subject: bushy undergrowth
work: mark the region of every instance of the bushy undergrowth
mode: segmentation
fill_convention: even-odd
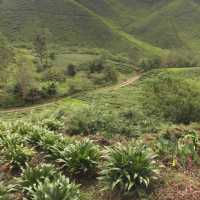
[[[10,166],[16,169],[18,177],[10,181],[15,184],[15,188],[14,192],[28,199],[35,200],[42,198],[46,200],[57,199],[73,199],[82,200],[82,195],[78,186],[71,182],[71,180],[77,180],[88,181],[90,177],[93,180],[99,177],[99,180],[104,190],[109,191],[116,195],[132,197],[149,194],[152,190],[157,178],[159,177],[160,162],[173,167],[179,168],[179,166],[189,169],[199,164],[199,155],[200,149],[199,135],[193,131],[182,131],[178,134],[173,135],[170,131],[158,137],[154,137],[150,144],[154,150],[158,155],[159,162],[154,152],[148,146],[144,144],[145,140],[138,140],[128,143],[116,143],[115,146],[107,147],[104,151],[100,151],[101,148],[92,141],[88,139],[81,139],[79,136],[77,141],[54,131],[50,131],[48,127],[39,123],[23,122],[0,123],[0,144],[1,162]],[[18,147],[24,149],[35,152],[39,154],[31,160],[32,156],[25,155],[18,151]],[[135,118],[132,112],[125,112],[124,114],[127,119]],[[50,162],[56,164],[38,164],[41,158],[42,163]],[[5,191],[2,188],[2,195],[6,195]],[[61,172],[70,178],[69,179],[60,173]],[[61,120],[63,116],[60,118],[55,118]],[[5,173],[10,173],[6,171],[2,171]],[[4,169],[1,166],[0,170]]]
[[[54,165],[48,164],[41,164],[35,167],[26,166],[23,170],[20,177],[18,178],[18,182],[19,186],[22,190],[27,196],[30,196],[30,192],[31,192],[37,187],[39,183],[43,183],[47,177],[51,181],[56,179],[58,175],[58,171],[56,169]]]
[[[155,156],[145,145],[133,143],[124,145],[118,144],[115,146],[117,147],[109,148],[107,153],[105,155],[106,162],[104,168],[104,169],[101,173],[101,180],[103,185],[106,190],[110,190],[121,193],[123,195],[132,193],[132,192],[137,194],[139,191],[147,189],[152,182],[152,181],[156,179],[158,175],[158,165],[155,161]]]
[[[8,188],[5,187],[3,182],[0,182],[0,200],[11,200],[11,198],[9,194]]]
[[[154,77],[155,78],[150,78],[143,83],[143,92],[145,93],[145,97],[142,102],[145,111],[147,115],[156,116],[174,123],[181,123],[188,124],[192,122],[200,122],[200,105],[199,100],[200,96],[199,87],[196,83],[196,81],[191,79],[189,80],[185,80],[175,75],[167,75],[161,73],[160,76]]]
[[[179,135],[172,135],[166,134],[160,137],[156,146],[156,150],[162,159],[169,164],[174,167],[178,167],[181,166],[187,168],[191,168],[193,164],[193,163],[198,164],[200,164],[199,154],[200,148],[200,139],[197,133],[193,131],[184,132]]]
[[[72,176],[79,177],[83,177],[87,176],[88,178],[91,177],[96,176],[97,172],[98,165],[100,160],[100,153],[99,149],[97,145],[93,144],[93,142],[89,140],[84,140],[80,142],[74,142],[76,143],[67,146],[61,153],[61,159],[58,160],[62,165],[63,168],[66,169],[67,173]]]
[[[51,181],[51,180],[47,178],[43,181],[45,182],[40,182],[37,184],[39,185],[34,187],[34,190],[31,191],[32,200],[56,200],[54,199],[61,200],[82,200],[81,193],[79,189],[79,186],[73,183],[71,183],[69,179],[62,175],[59,175],[55,180]]]
[[[30,160],[33,156],[35,153],[33,149],[31,148],[29,148],[23,144],[23,140],[22,137],[20,142],[20,137],[17,135],[7,133],[5,134],[0,134],[0,154],[1,156],[0,161],[4,164],[10,163],[8,164],[14,169],[19,169],[26,164],[26,162],[30,161]]]

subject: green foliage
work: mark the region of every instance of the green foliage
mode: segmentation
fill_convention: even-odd
[[[20,137],[18,137],[18,135],[9,134],[1,134],[0,137],[0,147],[1,147],[0,151],[1,157],[0,161],[4,163],[9,163],[13,169],[20,169],[22,165],[23,166],[31,159],[35,152],[34,153],[33,149],[26,147],[22,142],[23,140],[20,141]]]
[[[4,187],[4,183],[0,182],[0,200],[11,200],[11,197],[9,195],[8,188]]]
[[[71,95],[82,92],[84,91],[84,92],[92,89],[93,88],[94,88],[91,81],[88,79],[84,77],[78,76],[77,76],[73,79],[68,79],[67,82],[68,88],[69,88],[67,93],[70,95]]]
[[[50,67],[52,68],[49,68],[45,71],[43,73],[43,79],[46,81],[53,81],[51,82],[55,81],[60,82],[64,82],[65,80],[65,76],[63,72],[59,70],[55,67]]]
[[[192,122],[198,122],[200,119],[199,111],[200,105],[198,100],[200,97],[199,87],[194,80],[185,80],[177,76],[169,75],[163,75],[153,78],[149,79],[146,83],[144,89],[148,98],[144,99],[144,106],[148,113],[152,113],[159,116],[159,115],[172,122],[177,123],[181,123],[188,124]]]
[[[69,64],[65,72],[66,75],[71,76],[72,76],[72,77],[76,75],[77,71],[76,67],[77,68],[74,64]]]
[[[158,165],[155,161],[155,155],[151,153],[150,149],[148,149],[145,145],[141,144],[134,143],[130,143],[125,145],[118,144],[114,147],[108,149],[104,157],[106,161],[105,165],[102,170],[100,179],[103,185],[106,190],[110,190],[121,193],[122,195],[129,194],[133,192],[139,192],[140,190],[147,189],[153,180],[157,179],[158,173]]]
[[[41,164],[35,167],[26,166],[26,168],[22,170],[21,176],[18,178],[18,182],[19,186],[26,195],[30,196],[30,191],[32,191],[37,187],[39,183],[43,183],[47,178],[52,181],[53,179],[54,181],[57,177],[58,173],[54,165],[48,164]]]
[[[34,189],[34,190],[31,191],[32,195],[32,198],[30,199],[37,200],[56,200],[54,199],[61,200],[82,200],[81,193],[79,190],[79,186],[73,183],[71,183],[69,179],[62,175],[59,175],[56,179],[52,181],[47,178],[43,181],[45,182],[39,182],[37,187],[36,185]]]
[[[53,118],[48,118],[44,119],[40,122],[40,126],[41,125],[47,129],[51,131],[60,131],[64,129],[64,125],[62,121],[61,123],[61,121],[56,119],[52,117]]]
[[[153,57],[155,58],[144,58],[139,61],[138,66],[145,71],[146,71],[156,68],[160,68],[161,66],[161,58],[157,57]]]
[[[56,82],[52,81],[50,81],[48,82],[42,86],[42,90],[41,93],[42,93],[44,97],[49,97],[56,96],[58,93],[58,88]]]
[[[40,64],[44,65],[45,63],[47,66],[48,62],[48,54],[47,39],[47,35],[44,31],[42,32],[37,34],[35,38],[33,43],[34,47],[34,49],[40,61]]]
[[[164,135],[159,138],[156,146],[156,150],[162,159],[163,159],[174,167],[179,166],[188,167],[192,165],[192,163],[200,164],[199,155],[200,143],[200,139],[197,133],[192,131],[188,131],[190,132],[184,132],[179,135],[172,137],[167,134]]]
[[[190,56],[184,53],[181,54],[179,53],[170,52],[162,57],[157,57],[139,59],[141,60],[138,62],[138,66],[145,71],[146,71],[157,68],[174,67],[197,67],[199,63],[198,62],[194,56]]]
[[[94,145],[92,141],[88,140],[82,140],[84,141],[77,142],[73,144],[68,145],[61,153],[61,159],[59,159],[59,162],[61,162],[64,169],[65,168],[67,172],[67,173],[71,175],[71,176],[80,177],[88,177],[95,176],[97,172],[98,163],[100,159],[100,154],[98,146]]]
[[[65,131],[70,134],[82,134],[80,133],[87,134],[94,134],[100,131],[104,131],[110,129],[108,128],[112,126],[108,123],[112,123],[112,121],[114,118],[115,117],[113,113],[105,112],[100,108],[93,105],[94,106],[86,106],[79,108],[73,108],[71,112],[66,114],[65,123]]]
[[[116,68],[114,68],[112,64],[109,64],[107,59],[106,57],[107,53],[106,55],[99,58],[90,63],[88,63],[88,77],[97,85],[104,85],[108,84],[115,83],[118,81],[118,74]]]

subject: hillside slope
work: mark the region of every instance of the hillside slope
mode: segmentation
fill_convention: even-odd
[[[32,40],[35,34],[42,29],[47,29],[52,37],[52,41],[67,45],[75,46],[76,45],[81,46],[96,47],[108,49],[118,52],[124,52],[135,57],[142,54],[154,54],[154,51],[160,52],[162,50],[139,40],[131,36],[127,36],[121,29],[120,31],[113,25],[112,21],[106,19],[109,17],[114,20],[119,14],[113,5],[110,4],[110,9],[108,9],[106,1],[101,1],[98,5],[96,0],[95,5],[97,5],[98,9],[103,8],[101,9],[107,8],[107,13],[116,13],[112,16],[99,15],[103,12],[98,12],[90,2],[90,6],[85,2],[69,0],[39,0],[31,1],[33,0],[3,0],[0,5],[0,31],[9,37],[12,41],[24,41],[26,42]]]
[[[141,56],[150,56],[164,53],[166,49],[182,49],[197,52],[200,50],[200,38],[198,34],[200,30],[200,26],[198,23],[200,19],[200,2],[196,0],[92,0],[94,1],[86,0],[2,0],[0,3],[0,31],[9,37],[12,41],[31,41],[36,33],[45,28],[50,33],[52,41],[63,45],[78,46],[95,47],[108,49],[113,51],[127,54],[135,59]]]

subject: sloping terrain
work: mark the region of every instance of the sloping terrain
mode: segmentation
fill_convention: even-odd
[[[134,58],[141,56],[150,56],[164,53],[164,49],[179,49],[195,53],[200,50],[200,39],[199,35],[200,27],[199,23],[200,17],[200,3],[196,0],[121,0],[54,0],[2,0],[0,3],[0,31],[9,37],[12,41],[21,41],[30,42],[37,32],[45,29],[51,37],[51,41],[62,45],[94,47],[108,49],[113,51],[127,54]]]
[[[128,18],[126,15],[126,7],[120,3],[114,3],[111,1],[95,1],[89,2],[89,1],[61,0],[44,0],[40,1],[36,0],[35,1],[29,0],[7,0],[9,1],[2,0],[0,6],[0,31],[7,35],[11,40],[28,42],[32,40],[35,34],[43,29],[49,32],[52,42],[73,46],[82,46],[103,48],[132,55],[132,57],[136,57],[139,55],[150,55],[159,54],[163,51],[145,42],[142,42],[132,35],[127,34],[119,25],[125,24]],[[119,21],[119,24],[112,23]]]

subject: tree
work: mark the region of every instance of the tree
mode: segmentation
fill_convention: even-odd
[[[34,72],[32,64],[26,57],[21,57],[17,64],[16,79],[15,93],[20,96],[20,98],[25,101],[31,89],[34,88]]]
[[[12,61],[13,57],[13,53],[11,47],[9,47],[7,39],[0,33],[0,73],[1,71],[0,76],[0,81],[5,83],[6,81],[6,77],[7,77],[5,73],[6,73],[6,69],[11,61]]]
[[[43,32],[39,33],[38,33],[35,38],[34,43],[34,45],[35,51],[40,61],[40,64],[43,65],[45,64],[48,65],[48,54],[47,39],[47,35]]]

